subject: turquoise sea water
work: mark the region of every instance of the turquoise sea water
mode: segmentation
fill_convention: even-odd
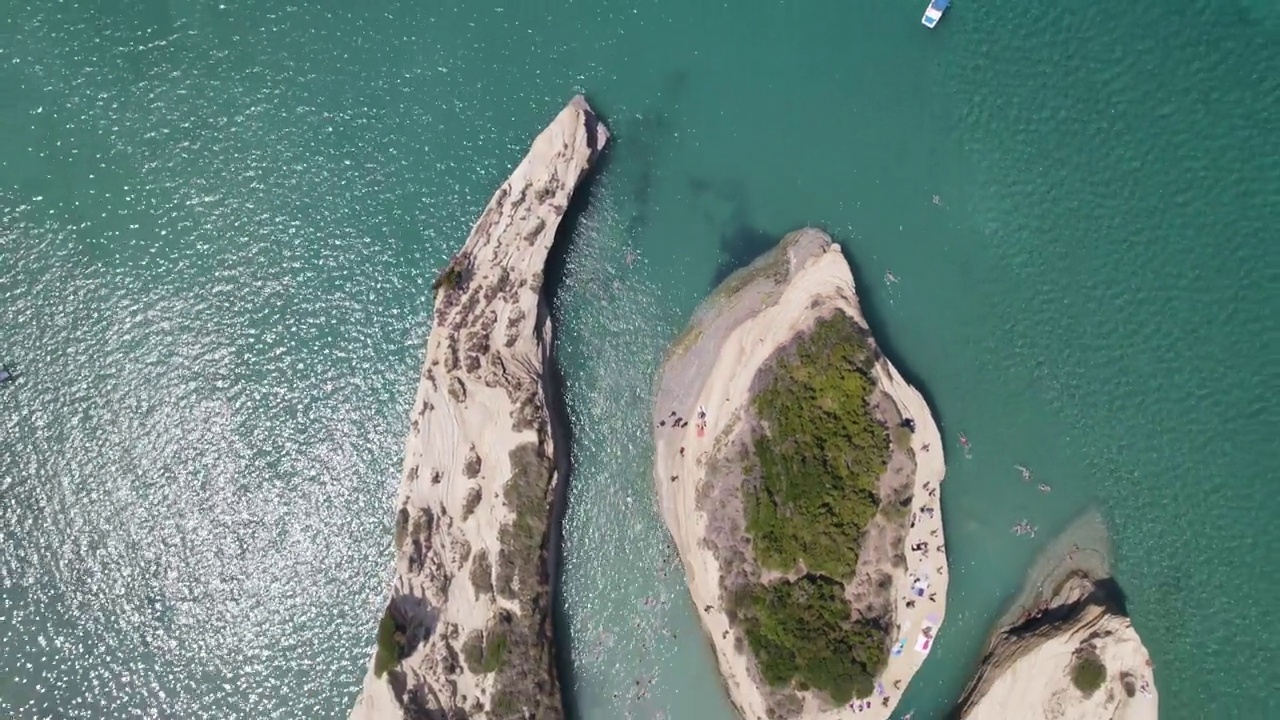
[[[429,282],[532,137],[573,92],[586,91],[616,135],[568,246],[555,304],[574,435],[562,602],[573,705],[579,718],[731,718],[679,576],[662,571],[667,551],[650,490],[647,396],[661,351],[714,282],[800,224],[819,223],[845,245],[876,335],[933,404],[951,445],[943,502],[953,569],[948,618],[933,653],[900,707],[938,718],[964,685],[986,633],[1043,541],[1087,505],[1098,504],[1113,529],[1119,581],[1155,661],[1163,718],[1280,718],[1280,670],[1267,660],[1280,638],[1273,622],[1280,585],[1270,557],[1277,530],[1280,246],[1274,211],[1280,187],[1280,13],[1273,3],[1194,0],[1031,7],[1006,0],[956,3],[934,32],[919,27],[923,2],[677,3],[654,0],[473,3],[104,1],[0,4],[0,359],[22,371],[20,383],[0,390],[0,715],[18,718],[344,718],[363,672],[389,570],[390,505],[430,307]],[[1014,463],[1029,465],[1054,491],[1045,496],[1019,482]],[[1030,542],[1007,533],[1023,517],[1042,529]],[[953,445],[960,430],[975,444],[969,461]]]

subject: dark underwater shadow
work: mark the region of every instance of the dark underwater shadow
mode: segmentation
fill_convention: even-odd
[[[679,108],[688,91],[689,71],[677,70],[665,74],[657,96],[646,104],[634,121],[628,120],[617,132],[626,139],[624,158],[632,172],[625,173],[631,204],[635,209],[626,224],[626,238],[633,243],[651,224],[650,212],[659,156],[664,144],[674,135],[677,124],[672,113]],[[617,152],[605,151],[605,161]]]
[[[734,222],[721,233],[718,239],[718,259],[711,283],[712,292],[733,273],[747,266],[777,245],[781,239],[777,234],[768,232],[745,222]]]
[[[1127,605],[1127,597],[1123,590],[1114,578],[1110,577],[1095,581],[1096,588],[1095,593],[1098,602],[1109,608],[1114,612],[1125,617],[1130,617]]]
[[[718,248],[716,265],[710,283],[709,291],[713,292],[733,273],[747,266],[773,248],[782,240],[783,235],[760,228],[752,223],[746,189],[737,181],[714,181],[706,178],[694,177],[687,182],[695,201],[703,204],[715,202],[728,203],[730,210],[727,221],[718,222],[706,212],[708,225],[721,226],[716,238]]]

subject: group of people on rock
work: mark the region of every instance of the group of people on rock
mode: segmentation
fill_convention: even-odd
[[[921,509],[921,514],[929,518],[933,518],[935,513],[933,506],[926,506]],[[915,528],[918,519],[917,514],[913,512],[910,518],[909,525],[911,529]]]
[[[688,422],[673,409],[667,417],[658,421],[657,426],[660,428],[665,428],[669,422],[673,429],[680,429],[688,426]],[[705,408],[700,405],[697,411],[698,428],[705,430],[707,414]]]
[[[873,701],[869,699],[865,700],[855,701],[850,703],[850,708],[857,712],[862,712],[872,709],[873,705]],[[883,707],[888,707],[890,702],[890,697],[886,695],[881,698],[881,703]]]
[[[679,429],[687,426],[687,422],[683,417],[679,416],[676,410],[672,410],[667,418],[660,420],[657,425],[660,428],[665,428],[669,421],[672,429]],[[683,445],[679,449],[679,454],[682,459],[686,455],[686,449]],[[670,475],[670,482],[676,482],[680,477],[676,474]]]
[[[686,422],[683,417],[678,416],[677,412],[674,409],[667,418],[663,419],[658,422],[658,428],[665,428],[669,421],[673,430],[688,426]]]
[[[672,429],[680,429],[688,426],[687,421],[676,410],[672,410],[667,418],[659,420],[657,424],[657,428],[666,428],[669,422]],[[697,429],[700,437],[705,430],[707,414],[704,406],[699,405],[697,412]],[[687,448],[682,445],[678,450],[680,458],[685,458],[687,453]],[[670,481],[674,483],[679,479],[678,475],[674,474],[670,476]]]

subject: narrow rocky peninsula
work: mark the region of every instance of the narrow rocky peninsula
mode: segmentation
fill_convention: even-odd
[[[395,572],[388,601],[378,629],[377,646],[351,716],[354,720],[518,718],[550,719],[564,717],[553,653],[551,618],[554,547],[562,501],[559,491],[567,469],[567,451],[551,385],[551,328],[543,286],[546,261],[573,192],[607,141],[608,132],[582,97],[575,97],[534,141],[526,157],[490,201],[463,246],[436,281],[434,318],[411,418],[394,520]]]
[[[1103,532],[1081,533],[1081,526],[1101,527],[1101,520],[1091,513],[1076,522],[1046,550],[1020,596],[991,637],[977,673],[951,715],[958,720],[1098,720],[1156,720],[1158,713],[1158,698],[1149,655],[1127,615],[1123,594],[1109,572],[1110,549]],[[1090,537],[1100,541],[1085,542]]]
[[[880,352],[861,312],[850,268],[837,246],[821,230],[805,229],[789,234],[777,248],[726,280],[697,311],[689,327],[672,346],[658,379],[653,419],[656,445],[655,478],[662,513],[685,565],[690,591],[712,643],[732,701],[746,720],[789,718],[888,718],[930,648],[944,616],[948,573],[938,493],[945,471],[942,441],[927,404]]]

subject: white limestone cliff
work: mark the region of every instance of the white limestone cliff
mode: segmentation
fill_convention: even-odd
[[[463,246],[436,282],[434,319],[411,417],[402,477],[395,505],[395,571],[376,649],[350,717],[354,720],[563,717],[551,629],[554,553],[567,455],[551,368],[551,326],[543,286],[548,255],[571,197],[607,141],[608,131],[581,96],[575,97],[534,141],[527,155],[493,196]]]

